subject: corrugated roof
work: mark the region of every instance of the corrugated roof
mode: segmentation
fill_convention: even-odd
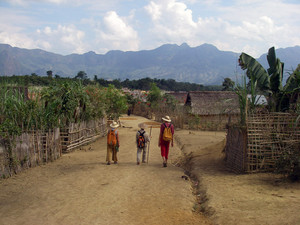
[[[230,114],[236,114],[240,112],[239,105],[238,95],[234,92],[224,91],[191,91],[193,92],[189,92],[190,104],[192,108],[192,113],[198,115],[209,115]]]

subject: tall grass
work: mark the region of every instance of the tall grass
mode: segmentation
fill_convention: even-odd
[[[248,100],[247,93],[248,95],[246,80],[246,76],[244,76],[242,82],[242,84],[237,83],[235,90],[235,91],[238,96],[240,108],[240,122],[242,126],[245,126],[246,124],[247,112],[248,104]]]
[[[0,131],[2,136],[12,136],[19,135],[23,131],[27,131],[31,129],[36,126],[36,115],[39,111],[37,103],[35,101],[29,100],[25,97],[23,92],[20,91],[21,89],[1,84],[0,89],[0,96],[2,100],[0,104],[0,112],[1,118]]]

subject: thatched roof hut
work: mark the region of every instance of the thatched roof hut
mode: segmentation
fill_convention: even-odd
[[[180,105],[185,105],[188,93],[189,92],[168,92],[165,94],[172,96],[177,100]]]
[[[225,91],[192,91],[188,93],[186,103],[185,105],[190,106],[193,114],[198,115],[210,115],[231,114],[237,114],[240,112],[239,107],[239,103],[238,96],[235,92]]]

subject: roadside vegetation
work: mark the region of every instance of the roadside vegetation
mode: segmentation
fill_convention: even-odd
[[[121,113],[125,113],[128,106],[126,96],[112,85],[108,87],[101,87],[97,84],[91,85],[84,85],[80,80],[56,82],[54,79],[48,86],[41,87],[33,86],[25,86],[20,83],[10,83],[4,82],[0,84],[0,114],[0,145],[5,148],[0,155],[0,165],[3,178],[16,172],[24,165],[31,165],[31,162],[36,163],[47,159],[48,155],[47,140],[48,134],[52,133],[58,129],[65,131],[75,124],[85,124],[89,122],[98,121],[106,117],[117,120]],[[39,140],[46,145],[41,149],[40,145],[34,147],[30,151],[25,149],[18,150],[20,147],[20,139],[25,136],[30,135],[34,137],[41,135],[41,139],[33,140],[31,144],[35,145]],[[62,150],[56,151],[55,147],[51,148],[50,156],[54,159]],[[37,153],[35,151],[43,151],[43,154]]]
[[[284,63],[279,60],[276,56],[274,47],[269,49],[267,57],[269,67],[266,71],[260,63],[250,56],[245,53],[240,54],[239,63],[242,69],[247,71],[242,83],[237,85],[235,90],[239,97],[241,116],[241,125],[245,126],[247,114],[259,110],[260,106],[257,105],[257,100],[259,95],[264,95],[267,100],[266,110],[269,112],[286,112],[298,115],[296,120],[290,129],[297,126],[300,121],[300,63],[294,72],[290,74],[285,84],[282,83],[283,75]],[[299,141],[294,143],[281,143],[284,147],[281,151],[279,159],[276,163],[276,170],[281,173],[284,173],[294,180],[300,180],[300,145]],[[247,96],[247,93],[251,95],[250,100]],[[250,81],[246,84],[246,78]],[[276,146],[272,146],[273,149]]]

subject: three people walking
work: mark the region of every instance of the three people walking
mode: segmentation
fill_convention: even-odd
[[[163,167],[167,167],[168,158],[170,145],[173,147],[174,126],[171,122],[170,116],[166,116],[162,118],[163,122],[160,127],[160,132],[158,142],[158,146],[160,147],[161,155],[163,162]],[[110,128],[107,134],[107,152],[106,159],[107,165],[111,165],[110,164],[113,160],[116,165],[118,161],[117,154],[120,146],[118,128],[118,122],[114,122],[110,124]],[[140,165],[141,162],[144,163],[146,162],[147,152],[147,146],[150,142],[150,138],[149,134],[145,131],[146,125],[142,122],[139,126],[140,130],[137,131],[136,136],[137,156],[136,161],[137,159],[137,165]]]

